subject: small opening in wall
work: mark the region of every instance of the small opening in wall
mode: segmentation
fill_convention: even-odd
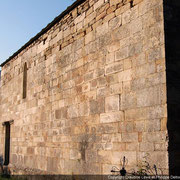
[[[45,45],[47,39],[46,37],[43,41],[43,45]]]
[[[25,99],[27,94],[27,64],[26,61],[24,65],[23,78],[23,99]]]
[[[5,156],[4,160],[5,158],[4,165],[8,166],[7,165],[9,164],[10,154],[10,122],[6,122],[4,123],[5,125]]]
[[[133,6],[133,0],[131,0],[130,3],[130,8],[134,7]]]

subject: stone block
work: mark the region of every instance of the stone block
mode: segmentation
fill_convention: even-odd
[[[125,118],[127,121],[138,120],[143,120],[147,119],[147,108],[134,108],[136,109],[131,109],[125,110]]]
[[[111,141],[114,143],[120,143],[122,141],[122,137],[121,133],[117,133],[112,136],[111,137]]]
[[[119,82],[125,81],[129,81],[132,80],[132,70],[130,69],[123,71],[119,73],[118,72]]]
[[[76,160],[81,159],[81,153],[77,150],[75,149],[71,149],[70,152],[70,159],[72,160]]]
[[[121,46],[119,41],[116,41],[112,43],[107,45],[108,52],[111,53],[116,51],[120,49]]]
[[[132,56],[140,54],[142,52],[143,46],[142,42],[138,42],[140,43],[137,43],[130,45],[129,50],[129,56]]]
[[[130,36],[130,28],[129,24],[126,24],[116,29],[112,32],[112,36],[114,40],[120,40],[126,38]]]
[[[139,144],[137,143],[126,143],[126,151],[139,151]]]
[[[167,118],[162,118],[161,121],[161,131],[163,131],[167,130]]]
[[[57,165],[58,159],[55,157],[48,157],[47,160],[47,171],[52,173],[53,172],[57,172]]]
[[[77,24],[84,20],[85,18],[85,12],[83,13],[78,16],[77,17],[74,21],[75,24]]]
[[[143,141],[147,142],[151,142],[160,143],[165,142],[167,138],[167,136],[166,132],[160,131],[156,132],[148,132],[143,134]]]
[[[109,53],[108,53],[106,57],[106,64],[109,64],[114,62],[115,58],[115,53],[113,52]]]
[[[146,130],[147,132],[160,131],[161,129],[161,120],[160,119],[156,119],[154,120],[150,120],[146,121]]]
[[[103,123],[97,126],[96,130],[97,129],[96,133],[97,131],[97,134],[114,134],[118,133],[118,122],[115,122],[111,123]]]
[[[89,107],[87,102],[83,102],[85,103],[80,103],[79,106],[79,116],[88,116],[89,114]]]
[[[122,25],[129,23],[131,19],[131,10],[130,9],[128,10],[123,13],[122,14]]]
[[[98,160],[97,151],[95,151],[91,149],[90,150],[86,150],[85,157],[86,161],[90,162],[94,162],[94,163],[98,162]]]
[[[90,114],[93,114],[104,113],[105,109],[105,102],[104,98],[101,98],[95,101],[95,100],[90,101],[89,105],[90,107]]]
[[[96,36],[98,37],[106,34],[107,32],[108,34],[109,26],[107,21],[106,23],[105,23],[101,25],[96,28]]]
[[[106,87],[101,87],[103,88],[98,88],[97,91],[97,97],[101,97],[106,96],[109,94],[109,89]]]
[[[82,85],[82,92],[89,92],[90,90],[91,84],[89,82]]]
[[[115,96],[110,96],[105,98],[105,110],[106,112],[119,111],[119,101],[120,103],[119,95],[113,95]]]
[[[143,25],[142,27],[143,22],[142,24],[142,19],[140,18],[136,19],[135,20],[131,22],[131,32],[132,34],[142,31]]]
[[[122,133],[122,142],[138,142],[138,133],[132,132],[134,133],[124,133],[126,132]]]
[[[120,109],[123,110],[130,109],[134,109],[136,106],[137,103],[136,100],[137,102],[136,98],[136,94],[132,92],[128,93],[125,93],[121,94]]]
[[[117,61],[125,59],[129,56],[129,48],[127,47],[123,47],[125,48],[122,48],[118,51],[115,53],[115,61]]]
[[[123,65],[124,67],[122,60],[121,62],[110,64],[105,67],[105,73],[106,75],[114,73],[123,71]]]
[[[135,121],[134,124],[134,130],[137,132],[141,132],[145,131],[145,122],[143,121]],[[142,118],[143,118],[143,117],[142,116]],[[145,117],[144,116],[144,118],[145,118]]]
[[[146,152],[150,152],[154,151],[154,143],[146,142],[141,142],[140,145],[140,151]]]
[[[93,13],[88,15],[84,20],[84,25],[86,25],[90,23],[95,19],[97,14],[95,13],[97,12],[93,12]]]
[[[146,161],[150,163],[151,166],[155,165],[160,169],[167,169],[168,167],[168,152],[166,151],[156,151],[148,153],[148,155],[146,159]]]
[[[87,44],[92,41],[95,40],[95,36],[94,31],[92,31],[88,33],[85,37],[85,44]]]
[[[109,84],[114,84],[119,82],[119,80],[118,73],[109,75],[106,76],[107,82]]]
[[[98,155],[99,157],[98,158],[101,163],[111,163],[112,161],[112,152],[111,151],[107,151],[101,150],[102,151],[98,151]]]
[[[136,151],[128,151],[130,152],[126,151],[120,151],[122,152],[118,151],[114,151],[111,156],[112,156],[112,161],[110,161],[114,164],[120,164],[120,160],[121,161],[123,160],[123,156],[124,157],[128,159],[128,166],[130,166],[135,167],[137,162]]]
[[[104,4],[104,0],[98,0],[94,5],[94,10],[97,11],[95,10],[99,8]]]
[[[104,76],[105,72],[105,71],[104,67],[100,67],[102,68],[96,68],[98,69],[94,70],[95,77],[97,77]]]
[[[67,114],[69,118],[75,118],[79,116],[79,114],[78,105],[73,105],[69,107],[67,111]]]
[[[133,122],[120,122],[119,125],[119,132],[133,132],[134,130],[134,126]]]
[[[103,164],[102,167],[102,171],[103,175],[109,175],[112,169],[113,165],[114,164]]]
[[[143,89],[147,87],[147,83],[146,78],[142,77],[138,78],[137,78],[133,80],[132,81],[132,85],[131,86],[133,91],[137,91]]]
[[[106,11],[103,11],[101,14],[97,15],[96,20],[97,21],[102,20],[106,15]]]
[[[109,89],[111,95],[120,94],[122,93],[122,83],[117,83],[112,85],[111,85]]]
[[[149,63],[145,64],[136,68],[134,72],[134,75],[137,77],[135,78],[143,77],[148,76],[146,75],[152,74],[156,72],[156,67],[155,63]]]
[[[124,62],[124,70],[131,69],[132,65],[131,59],[125,59]]]
[[[106,86],[107,82],[106,77],[100,77],[97,79],[97,83],[98,87],[102,87]]]
[[[103,23],[108,22],[115,17],[115,13],[113,12],[109,14],[104,17],[103,22]]]
[[[123,0],[110,0],[110,6],[116,5],[123,2],[121,1]]]
[[[157,151],[167,151],[168,149],[168,143],[166,142],[162,143],[155,143],[154,146],[154,150]]]
[[[116,6],[114,5],[112,6],[110,6],[107,10],[107,14],[110,14],[116,10]]]
[[[147,61],[146,60],[146,56],[144,52],[141,53],[137,55],[138,56],[133,57],[132,63],[133,67],[134,67],[145,64]]]
[[[67,117],[67,108],[61,108],[57,110],[55,110],[55,118],[58,119],[66,119]]]
[[[133,0],[133,6],[134,6],[142,2],[144,0]]]
[[[132,81],[124,81],[123,83],[122,81],[123,87],[123,93],[128,93],[132,90],[131,85],[132,87],[131,82]]]
[[[119,143],[115,142],[114,144],[113,142],[113,150],[116,151],[125,151],[126,149],[126,144],[124,143]]]
[[[94,71],[92,71],[84,75],[84,82],[86,82],[92,80],[94,77]]]
[[[147,88],[137,92],[137,107],[141,107],[150,106],[157,105],[161,104],[161,92],[160,87],[156,86],[148,88]]]
[[[114,29],[118,28],[121,24],[122,22],[121,15],[118,16],[114,18],[109,21],[109,27],[111,30]]]
[[[100,122],[103,123],[107,123],[114,122],[123,121],[124,119],[124,113],[121,111],[116,112],[106,113],[100,114]]]
[[[17,154],[12,154],[12,163],[16,164],[18,159],[18,158]]]
[[[116,9],[115,13],[116,15],[117,16],[123,13],[129,9],[130,9],[130,3],[128,3],[124,5],[119,7],[120,8]],[[114,0],[112,0],[112,1],[113,1]]]
[[[160,47],[156,47],[158,48],[155,48],[148,50],[148,57],[147,58],[149,62],[157,60],[163,58],[163,56],[162,49]]]

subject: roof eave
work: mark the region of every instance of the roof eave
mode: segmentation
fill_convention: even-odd
[[[32,38],[23,46],[11,56],[4,62],[0,65],[2,67],[7,63],[13,58],[15,57],[21,52],[35,41],[44,34],[50,29],[64,17],[64,16],[70,12],[79,5],[86,1],[87,0],[76,0],[75,2],[64,11],[58,16],[50,23],[44,28],[36,35]]]

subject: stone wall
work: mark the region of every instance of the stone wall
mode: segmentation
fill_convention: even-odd
[[[124,155],[128,160],[126,170],[135,169],[143,163],[145,157],[151,165],[155,164],[167,174],[168,168],[167,137],[167,124],[166,85],[163,10],[163,0],[87,0],[64,16],[58,23],[2,67],[0,110],[0,122],[15,120],[11,127],[11,145],[10,162],[17,166],[31,168],[53,173],[66,174],[109,174],[113,165],[119,166]],[[25,61],[28,67],[27,75],[27,97],[23,100],[23,70]],[[1,137],[0,142],[0,151],[3,155],[5,131],[4,127],[0,126]]]

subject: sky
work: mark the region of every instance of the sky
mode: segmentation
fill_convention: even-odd
[[[73,0],[0,0],[0,64],[10,57],[12,55],[19,49],[27,42],[39,32],[49,23],[70,5],[75,1]]]

